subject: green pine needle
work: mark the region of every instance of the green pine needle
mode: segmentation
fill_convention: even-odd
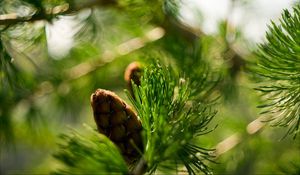
[[[258,54],[259,58],[257,65],[256,71],[260,76],[264,77],[265,84],[257,89],[263,93],[266,100],[267,104],[260,106],[266,110],[263,113],[271,115],[271,122],[273,126],[286,127],[288,128],[287,135],[294,135],[294,139],[300,131],[300,56],[300,6],[299,4],[294,7],[293,15],[287,10],[285,10],[278,26],[273,21],[271,26],[269,26],[269,32],[266,34],[267,42],[259,46]]]
[[[61,138],[64,143],[59,145],[60,147],[60,151],[53,156],[61,162],[62,162],[64,166],[58,170],[52,173],[55,174],[129,174],[129,171],[127,165],[115,144],[110,141],[107,137],[91,129],[90,138],[79,134],[74,131],[71,135],[62,135]]]
[[[211,156],[209,152],[213,150],[204,149],[195,145],[194,142],[197,137],[208,132],[207,126],[214,116],[216,112],[212,112],[209,107],[201,103],[195,104],[190,99],[192,98],[191,91],[188,80],[178,77],[172,70],[157,63],[155,63],[146,68],[140,86],[134,85],[135,100],[131,99],[134,105],[142,122],[144,130],[144,143],[145,147],[144,158],[148,166],[148,172],[153,173],[158,167],[162,171],[165,169],[177,171],[177,166],[184,165],[189,173],[190,174],[197,174],[197,172],[201,171],[206,174],[210,174],[211,172],[204,160],[210,160]]]

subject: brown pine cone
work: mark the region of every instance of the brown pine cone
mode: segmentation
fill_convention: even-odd
[[[114,142],[118,146],[122,153],[125,159],[128,163],[132,163],[136,161],[140,156],[139,151],[143,151],[143,147],[141,133],[142,127],[141,123],[136,114],[125,102],[114,93],[110,91],[101,89],[97,89],[91,96],[91,105],[93,109],[94,119],[97,125],[98,131],[103,134],[104,134]]]
[[[124,78],[127,83],[128,88],[132,96],[134,98],[133,91],[131,80],[137,85],[139,86],[141,83],[140,79],[141,79],[143,69],[142,68],[141,64],[138,62],[131,62],[127,67],[124,74]]]

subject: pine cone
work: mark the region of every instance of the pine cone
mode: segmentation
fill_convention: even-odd
[[[110,91],[101,89],[97,89],[91,96],[91,105],[93,109],[94,119],[97,125],[98,131],[103,134],[104,134],[114,142],[118,146],[127,162],[132,163],[136,161],[140,156],[138,150],[143,151],[143,147],[141,133],[142,128],[141,123],[136,114],[131,108],[128,104],[127,104],[120,98],[114,93]]]
[[[134,84],[138,85],[138,87],[141,83],[140,79],[142,75],[142,70],[143,72],[141,64],[138,62],[133,62],[129,64],[126,69],[124,74],[124,78],[127,83],[128,88],[132,96],[133,97],[134,97],[133,92],[133,90],[131,80],[135,83]]]

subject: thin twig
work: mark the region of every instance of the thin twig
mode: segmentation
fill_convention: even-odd
[[[131,53],[137,50],[142,48],[147,44],[155,41],[163,37],[165,33],[164,29],[160,27],[155,27],[155,28],[146,33],[144,36],[131,39],[119,45],[112,50],[108,50],[103,53],[100,57],[94,60],[81,63],[69,69],[65,72],[68,81],[69,80],[74,80],[82,77],[93,72],[104,65],[111,62],[117,58]]]
[[[87,0],[89,1],[84,1],[84,3],[76,4],[71,6],[71,5],[67,3],[62,5],[56,6],[52,8],[46,9],[44,14],[43,15],[41,11],[37,11],[33,14],[28,16],[22,17],[19,16],[15,13],[8,14],[4,14],[0,15],[0,26],[3,25],[12,25],[17,24],[23,22],[33,22],[39,20],[46,20],[50,17],[61,15],[69,14],[83,9],[90,8],[96,6],[101,6],[114,5],[116,4],[116,0]]]
[[[242,142],[242,135],[239,133],[234,133],[234,134],[228,137],[216,145],[216,149],[213,154],[214,154],[215,158],[217,158],[227,152],[232,149],[240,143]],[[251,122],[247,125],[246,130],[249,135],[252,135],[256,133],[264,128],[265,124],[263,121],[263,119],[264,118],[260,117],[255,120]]]
[[[64,81],[60,83],[57,87],[62,87],[69,83],[70,81],[78,79],[91,73],[95,71],[99,68],[111,62],[121,56],[124,56],[144,47],[149,43],[153,42],[163,37],[165,33],[164,29],[160,28],[161,27],[156,27],[148,32],[143,36],[134,38],[122,43],[111,50],[106,51],[95,60],[84,62],[77,65],[69,69],[64,72],[66,77]],[[43,81],[38,87],[34,92],[34,93],[27,98],[31,101],[37,98],[48,94],[53,92],[56,88],[52,83],[48,81]]]

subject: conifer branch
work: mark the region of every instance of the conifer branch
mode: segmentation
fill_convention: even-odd
[[[191,90],[189,86],[189,82],[180,80],[174,72],[170,69],[165,67],[158,63],[154,63],[145,69],[140,86],[133,84],[134,94],[135,98],[131,100],[135,107],[142,122],[144,130],[144,139],[145,151],[143,157],[148,166],[147,172],[153,173],[158,169],[162,169],[166,168],[176,170],[178,165],[184,165],[190,174],[196,174],[199,170],[206,174],[211,174],[209,167],[205,164],[204,160],[210,160],[211,157],[209,149],[205,149],[195,145],[194,142],[196,138],[209,132],[207,126],[214,116],[215,112],[211,111],[209,107],[201,103],[197,103],[191,100]],[[188,101],[193,104],[188,105]]]
[[[48,20],[54,17],[61,15],[65,15],[80,11],[84,9],[89,8],[96,6],[111,6],[115,8],[119,8],[117,0],[89,0],[82,3],[74,4],[70,4],[66,3],[62,5],[56,6],[52,8],[46,9],[43,11],[36,10],[36,12],[32,15],[27,16],[23,17],[19,17],[16,13],[4,14],[0,15],[0,26],[3,25],[8,26],[16,24],[23,22],[33,22],[39,20]],[[188,40],[194,40],[201,37],[206,34],[198,28],[191,27],[189,25],[172,18],[171,16],[167,16],[163,23],[159,23],[155,22],[157,26],[160,26],[168,32],[173,31],[181,32],[179,34]],[[234,65],[239,65],[234,69],[239,69],[241,65],[240,66],[240,62],[245,62],[242,58],[241,54],[237,53],[232,47],[229,47],[228,53],[229,51],[232,55]]]
[[[140,175],[147,172],[153,174],[158,168],[160,171],[171,170],[177,171],[178,166],[185,166],[189,174],[196,174],[200,171],[206,174],[212,173],[205,161],[211,161],[212,155],[211,156],[212,149],[207,149],[200,147],[195,144],[197,138],[202,135],[206,134],[211,131],[207,127],[208,123],[213,119],[215,112],[210,109],[210,107],[204,104],[195,102],[191,99],[189,85],[188,81],[181,81],[174,71],[155,62],[146,68],[140,86],[133,84],[134,93],[135,99],[131,98],[142,124],[143,146],[141,150],[140,162],[136,163],[129,174]],[[99,110],[109,109],[107,105],[114,106],[113,101],[103,104],[106,98],[113,100],[108,93],[108,97],[95,100],[95,95],[92,95],[92,104],[94,108],[94,114],[98,116]],[[69,152],[74,145],[78,150],[86,149],[80,144],[78,148],[75,143],[69,142],[69,146],[56,156],[60,160],[69,167],[65,152]],[[70,167],[73,169],[79,168],[79,172],[86,170],[76,163]],[[96,117],[97,124],[100,129],[108,124],[103,123],[99,123],[100,118]],[[79,159],[78,155],[66,155],[75,160]],[[106,150],[98,150],[100,154]],[[107,91],[98,91],[102,93]],[[100,98],[101,94],[96,96]],[[115,137],[110,134],[109,137]],[[86,158],[89,159],[89,153]],[[63,168],[61,172],[66,171]],[[100,99],[101,103],[97,104]]]
[[[81,135],[74,131],[70,135],[61,135],[62,142],[59,146],[61,150],[54,154],[54,157],[61,162],[63,166],[53,172],[52,174],[90,174],[125,174],[129,174],[129,170],[126,163],[122,157],[118,149],[107,137],[103,135],[98,133],[86,125],[90,133],[89,137]]]
[[[262,85],[257,88],[255,88],[263,94],[266,104],[258,106],[266,110],[261,113],[270,116],[269,120],[273,126],[282,127],[287,127],[287,135],[294,135],[294,139],[300,131],[300,49],[300,6],[299,4],[294,7],[293,14],[286,10],[283,13],[278,26],[273,21],[266,35],[267,40],[266,43],[260,45],[257,54],[259,57],[256,68],[254,66],[254,73],[261,77],[263,81]]]

